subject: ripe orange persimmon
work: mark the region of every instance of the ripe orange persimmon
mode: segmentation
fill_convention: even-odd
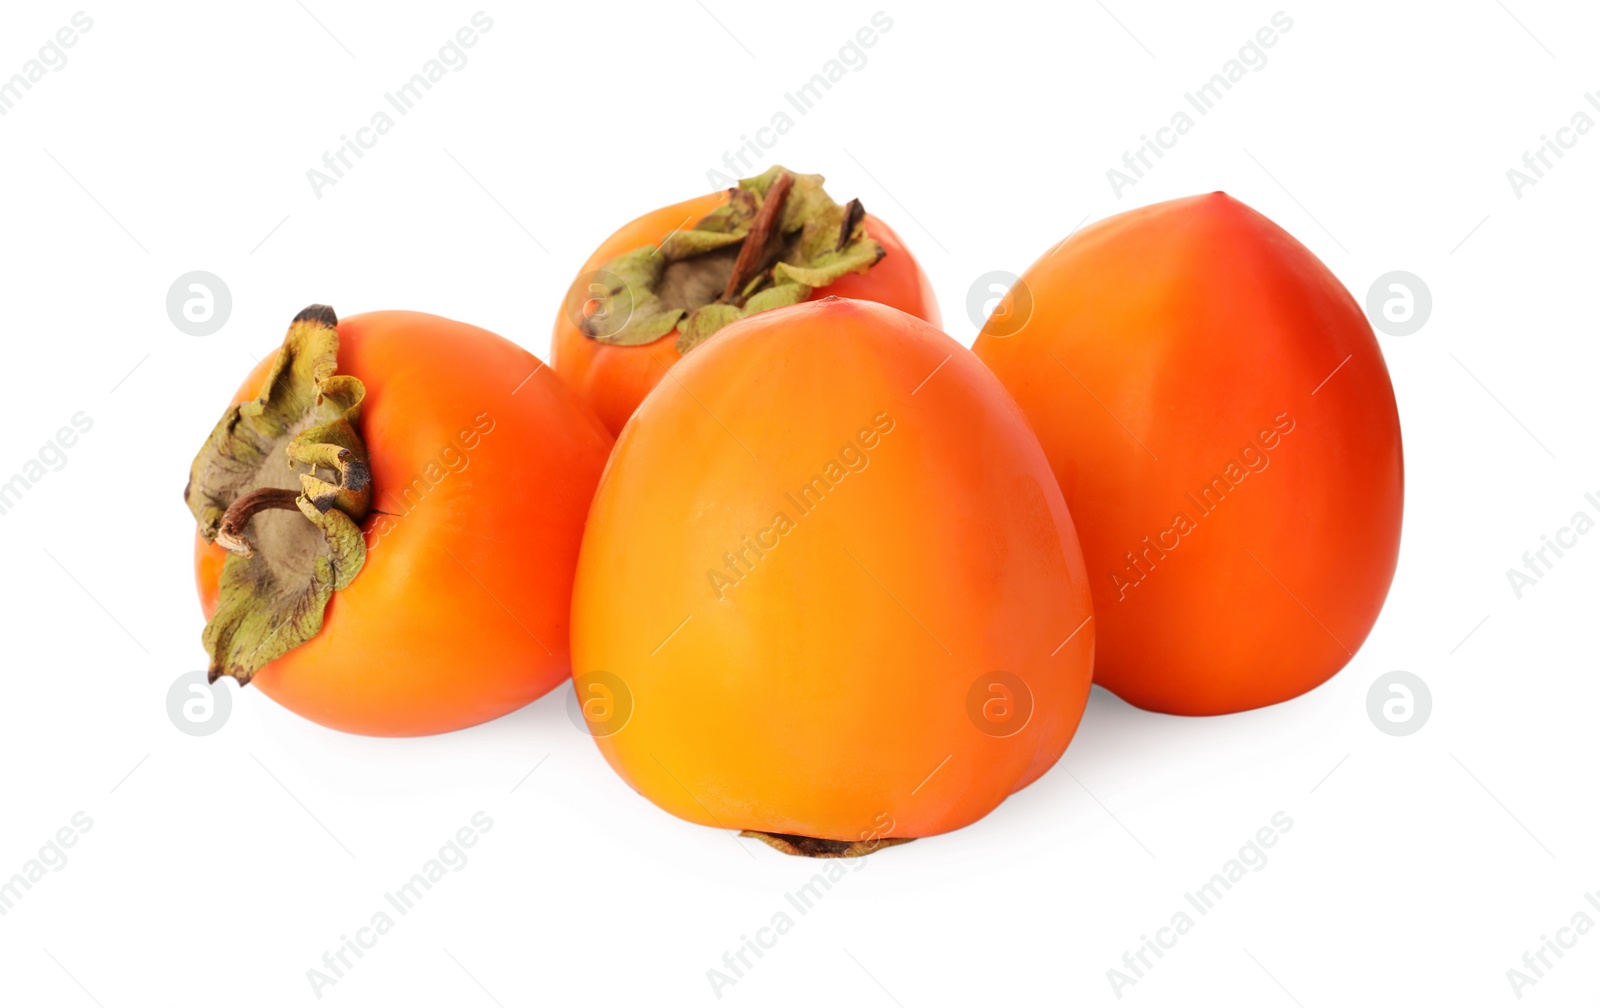
[[[828,295],[870,300],[896,307],[938,326],[940,318],[931,285],[899,235],[855,201],[838,206],[823,192],[821,175],[795,175],[777,166],[734,187],[658,209],[624,226],[598,247],[581,269],[556,320],[551,344],[551,362],[615,435],[663,374],[688,350],[737,316]]]
[[[1067,747],[1087,703],[1093,648],[1089,590],[1070,517],[1040,446],[1013,400],[970,352],[925,322],[881,304],[832,297],[739,320],[689,356],[649,395],[621,436],[596,496],[582,548],[573,601],[574,680],[585,718],[607,760],[639,792],[674,815],[704,825],[749,831],[788,852],[846,856],[970,824],[1049,768]]]
[[[195,462],[185,496],[199,524],[195,562],[212,680],[225,674],[253,684],[291,710],[329,727],[370,735],[421,735],[465,727],[503,715],[537,698],[567,676],[570,590],[584,518],[613,439],[560,379],[528,352],[485,330],[422,313],[386,311],[337,320],[330,308],[315,305],[297,316],[281,349],[252,371]]]
[[[1249,709],[1293,698],[1322,683],[1343,667],[1372,630],[1397,562],[1403,495],[1401,432],[1389,375],[1370,325],[1343,285],[1310,251],[1265,217],[1220,192],[1135,209],[1084,229],[1032,266],[997,307],[973,348],[1015,395],[1045,447],[1078,527],[1092,581],[1099,634],[1095,680],[1137,706],[1175,714],[1215,714]]]

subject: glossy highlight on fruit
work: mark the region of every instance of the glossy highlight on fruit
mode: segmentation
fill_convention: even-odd
[[[844,857],[970,824],[1051,767],[1071,739],[1087,700],[1095,635],[1088,585],[1068,512],[1043,453],[1016,404],[970,352],[925,322],[882,304],[830,297],[737,321],[691,354],[650,394],[624,430],[599,488],[584,539],[573,602],[574,685],[603,756],[636,790],[672,814],[702,825],[750,831],[785,851]]]
[[[777,166],[736,186],[655,210],[625,225],[600,245],[583,265],[554,323],[550,365],[566,379],[615,435],[650,390],[685,353],[742,314],[827,296],[856,298],[890,305],[938,326],[941,322],[931,284],[899,235],[855,200],[838,205],[822,190],[822,176],[797,174]]]
[[[251,372],[195,463],[186,497],[199,523],[195,560],[212,679],[225,675],[254,684],[282,705],[324,726],[369,735],[421,735],[462,728],[506,714],[545,693],[569,674],[568,623],[571,586],[583,522],[613,439],[570,389],[529,353],[488,331],[431,315],[387,310],[338,319],[327,306],[312,306],[295,319],[283,348]]]
[[[1131,703],[1154,711],[1196,715],[1240,711],[1291,699],[1321,684],[1346,664],[1374,626],[1396,567],[1404,498],[1401,436],[1393,389],[1376,338],[1356,302],[1323,263],[1274,222],[1221,192],[1148,206],[1088,226],[1035,263],[997,308],[973,347],[1025,410],[1048,455],[1077,525],[1094,592],[1098,639],[1095,680]]]

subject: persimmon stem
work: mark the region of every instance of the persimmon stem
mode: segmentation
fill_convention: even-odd
[[[795,181],[790,171],[782,171],[770,184],[761,207],[753,219],[721,298],[721,302],[737,304],[739,296],[752,279],[764,271],[770,264],[769,260],[777,254],[782,246],[781,220],[784,206]]]
[[[786,855],[819,858],[852,858],[864,856],[883,848],[911,842],[914,838],[875,837],[869,840],[843,841],[753,830],[742,830],[739,836],[757,839]]]
[[[297,500],[302,491],[269,487],[259,487],[238,497],[226,511],[218,525],[216,543],[231,552],[244,556],[250,556],[252,552],[250,545],[243,535],[245,528],[254,515],[265,510],[298,510]]]

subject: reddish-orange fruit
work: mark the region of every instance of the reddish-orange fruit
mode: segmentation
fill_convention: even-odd
[[[929,281],[898,235],[855,200],[839,206],[822,190],[822,176],[794,174],[775,167],[732,188],[661,208],[633,221],[608,238],[586,261],[555,321],[550,362],[615,434],[664,374],[685,353],[729,322],[754,312],[826,296],[858,298],[890,305],[938,326],[941,320]]]
[[[1068,745],[1087,701],[1094,639],[1088,587],[1070,517],[1042,451],[1013,400],[971,353],[932,326],[883,304],[829,298],[738,321],[684,360],[625,427],[597,494],[584,540],[573,602],[573,672],[584,715],[606,759],[637,791],[676,816],[704,825],[749,831],[789,852],[846,856],[968,825],[1049,768]]]
[[[185,497],[199,524],[196,566],[212,680],[225,674],[254,685],[293,711],[329,727],[370,735],[419,735],[466,727],[506,714],[545,693],[567,675],[570,590],[584,517],[610,448],[611,436],[563,382],[528,352],[483,329],[425,314],[389,310],[338,320],[326,306],[312,306],[295,318],[282,348],[251,372],[194,463]]]
[[[1095,680],[1137,706],[1176,714],[1217,714],[1273,704],[1309,691],[1341,669],[1370,633],[1397,564],[1403,496],[1401,434],[1390,378],[1369,323],[1344,287],[1312,253],[1273,222],[1221,192],[1148,206],[1087,227],[1033,265],[998,306],[973,348],[1014,394],[1041,439],[1077,524],[1094,591],[1098,644]]]

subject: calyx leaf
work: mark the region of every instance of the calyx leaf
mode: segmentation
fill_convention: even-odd
[[[727,324],[751,314],[804,301],[814,291],[852,273],[864,273],[884,257],[885,249],[864,232],[864,210],[859,200],[837,205],[825,192],[821,175],[801,175],[776,166],[729,189],[727,201],[689,228],[676,231],[657,245],[638,248],[616,257],[601,268],[613,280],[579,328],[598,342],[623,346],[648,345],[676,330],[678,353],[686,353]]]
[[[258,398],[228,408],[195,459],[185,497],[202,537],[230,551],[220,577],[218,606],[201,637],[209,655],[210,680],[229,674],[245,685],[267,663],[317,635],[333,593],[349,585],[363,567],[366,550],[359,524],[371,508],[371,465],[357,426],[365,387],[353,376],[336,374],[338,346],[337,318],[332,309],[315,304],[294,318]]]

